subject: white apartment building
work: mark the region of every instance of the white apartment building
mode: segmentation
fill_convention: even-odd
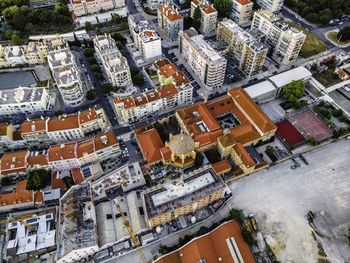
[[[158,27],[161,31],[165,33],[168,38],[172,41],[176,41],[178,39],[178,35],[181,30],[183,30],[183,18],[176,7],[173,5],[160,5],[158,8],[157,12],[158,22]]]
[[[83,84],[80,76],[80,72],[76,64],[75,58],[71,52],[67,43],[63,38],[58,38],[50,41],[48,57],[48,64],[52,73],[54,79],[62,97],[65,104],[71,106],[76,106],[80,104],[84,101]]]
[[[17,87],[19,88],[4,90],[0,90],[0,114],[3,115],[28,114],[35,112],[42,112],[50,109],[51,105],[50,102],[51,96],[49,95],[46,87]]]
[[[21,46],[9,46],[4,48],[4,55],[5,59],[10,67],[14,67],[14,66],[27,64],[27,60],[26,60],[24,48]]]
[[[233,0],[233,6],[232,11],[230,16],[234,21],[240,25],[243,25],[248,24],[253,14],[253,2],[249,0]]]
[[[200,79],[207,87],[208,89],[212,90],[222,86],[224,80],[227,62],[227,60],[220,54],[213,49],[204,39],[203,35],[199,35],[197,31],[193,28],[183,31],[179,32],[179,45],[180,51],[183,57]]]
[[[271,11],[272,12],[278,12],[283,8],[284,0],[257,0],[257,4],[263,9],[266,9]]]
[[[154,31],[145,18],[141,15],[137,14],[138,15],[130,15],[128,18],[129,29],[130,31],[136,47],[141,54],[143,60],[148,61],[156,59],[162,56],[161,43],[161,39],[156,31]]]
[[[273,59],[280,64],[285,65],[289,65],[295,62],[298,56],[306,37],[306,35],[301,31],[291,26],[286,23],[278,16],[274,14],[268,10],[260,10],[256,12],[255,11],[251,29],[260,31],[261,33],[265,35],[265,39],[264,43],[268,45],[273,51],[272,56]]]
[[[106,11],[115,9],[119,9],[125,7],[125,0],[70,0],[73,11],[73,14],[77,17],[85,16],[85,15],[98,13],[102,11]]]
[[[212,34],[216,32],[217,18],[218,15],[217,11],[213,6],[213,5],[208,2],[204,0],[203,1],[199,0],[193,0],[191,3],[191,16],[193,19],[194,11],[198,6],[200,8],[201,12],[201,22],[199,30],[201,34],[206,35]]]
[[[229,51],[233,58],[235,63],[247,76],[251,76],[257,74],[261,69],[263,67],[268,50],[267,46],[266,46],[257,40],[254,35],[254,32],[247,31],[243,29],[230,19],[225,19],[219,23],[217,32],[217,36],[218,40],[223,41],[228,44]]]
[[[117,48],[115,40],[109,35],[105,34],[106,35],[99,35],[95,36],[93,40],[96,53],[98,58],[102,63],[105,74],[106,73],[108,80],[113,86],[124,87],[132,85],[130,70],[128,63],[125,57],[123,57],[121,53]]]

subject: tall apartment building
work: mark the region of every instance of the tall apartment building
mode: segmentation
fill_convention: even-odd
[[[84,101],[83,84],[81,78],[79,69],[77,65],[74,57],[70,50],[67,42],[62,38],[56,38],[58,39],[51,40],[49,46],[48,59],[48,64],[51,71],[54,79],[62,97],[65,104],[69,106],[76,106],[80,104]]]
[[[90,14],[93,14],[98,13],[102,11],[106,11],[125,7],[125,0],[76,0],[72,0],[70,1],[73,11],[74,15],[78,17],[83,16]]]
[[[249,0],[233,0],[233,6],[232,11],[230,16],[234,21],[240,25],[244,25],[248,23],[249,23],[251,16],[252,18],[253,10],[253,2]]]
[[[199,35],[197,31],[193,28],[183,31],[179,32],[179,45],[180,51],[183,57],[193,70],[199,77],[202,82],[211,90],[219,87],[223,84],[226,70],[227,60],[220,54],[213,49],[204,39],[203,35]]]
[[[257,0],[257,3],[261,8],[269,10],[272,12],[278,12],[283,8],[284,0]]]
[[[254,34],[241,28],[234,22],[230,19],[225,19],[219,23],[217,34],[217,39],[223,41],[229,45],[229,51],[233,58],[235,63],[247,76],[251,76],[257,74],[264,64],[268,49],[265,45],[258,41],[254,36]]]
[[[274,14],[268,10],[260,10],[256,12],[255,11],[251,29],[259,31],[266,36],[264,42],[273,50],[272,57],[275,61],[283,65],[287,65],[291,64],[295,62],[298,56],[306,37],[306,35],[301,31],[291,26],[286,23],[278,16]]]
[[[218,14],[216,9],[214,8],[212,4],[211,4],[205,0],[201,1],[202,0],[193,0],[191,3],[191,16],[193,19],[194,11],[198,6],[200,8],[201,14],[201,22],[199,30],[203,35],[206,35],[211,34],[216,32],[217,18]]]
[[[145,18],[141,15],[137,14],[138,15],[129,15],[128,18],[129,29],[133,38],[135,46],[141,54],[143,60],[148,61],[156,59],[162,56],[161,39],[156,31],[154,31]]]
[[[117,48],[115,40],[109,35],[105,34],[106,35],[99,35],[95,36],[93,40],[96,53],[98,58],[102,63],[105,74],[106,73],[108,80],[113,86],[124,87],[132,85],[130,70],[128,63],[125,57],[123,57],[121,53]]]
[[[178,37],[179,32],[184,29],[183,28],[183,18],[182,16],[174,5],[163,5],[159,6],[157,11],[158,21],[158,25],[159,29],[163,31],[171,41],[176,41]]]

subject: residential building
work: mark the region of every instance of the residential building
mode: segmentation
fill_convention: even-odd
[[[161,43],[161,39],[156,31],[152,29],[147,20],[140,14],[130,15],[128,17],[129,30],[134,41],[135,46],[140,53],[143,60],[146,61],[150,61],[158,58],[162,56]]]
[[[28,165],[27,160],[27,159],[29,155],[29,150],[20,150],[22,151],[10,152],[4,153],[4,154],[1,159],[0,174],[2,177],[7,176],[14,176],[24,174],[26,173],[27,166]]]
[[[250,21],[251,18],[253,14],[253,2],[249,0],[233,0],[233,6],[232,11],[230,17],[237,23],[241,26],[242,25],[247,25]]]
[[[56,239],[57,245],[56,262],[61,263],[65,263],[78,262],[92,255],[99,250],[98,240],[95,208],[93,204],[91,185],[89,184],[73,185],[64,195],[60,200],[59,211],[59,219],[57,227],[57,234]]]
[[[117,48],[115,40],[109,35],[105,34],[106,35],[96,35],[93,40],[94,44],[95,51],[98,58],[102,63],[104,71],[106,74],[108,80],[113,86],[124,87],[132,85],[131,75],[128,63],[126,59]]]
[[[4,152],[12,150],[17,150],[22,148],[27,147],[27,142],[21,137],[20,133],[13,125],[6,123],[1,123],[0,126],[0,149]]]
[[[125,0],[105,0],[107,1],[95,0],[90,1],[88,0],[72,0],[70,1],[73,11],[73,15],[77,17],[85,16],[86,15],[91,14],[95,14],[101,12],[115,9],[119,9],[125,7]]]
[[[166,109],[173,108],[178,105],[190,103],[192,101],[193,93],[193,88],[189,81],[182,72],[177,69],[175,65],[171,64],[167,59],[156,60],[153,66],[154,70],[157,72],[160,85],[153,91],[143,93],[134,97],[125,98],[117,97],[114,101],[114,106],[118,120],[122,123],[132,123],[144,118],[148,115]]]
[[[220,177],[216,175],[212,168],[204,165],[203,167],[188,174],[182,174],[180,178],[172,181],[149,188],[142,192],[146,222],[150,228],[154,228],[165,223],[169,223],[173,220],[179,217],[194,213],[198,210],[205,207],[209,204],[221,199],[230,191]]]
[[[263,9],[267,9],[268,10],[275,13],[280,11],[283,8],[284,0],[257,0],[257,4]]]
[[[39,256],[56,250],[55,209],[50,209],[52,210],[37,211],[37,214],[31,214],[19,215],[27,218],[20,221],[12,221],[8,223],[6,229],[7,233],[6,246],[6,257],[20,262],[20,257],[33,256]],[[29,227],[29,226],[37,230],[33,233]]]
[[[10,67],[14,67],[14,66],[27,64],[27,61],[26,61],[24,48],[21,46],[7,46],[9,47],[5,47],[4,53],[6,61],[7,61]]]
[[[227,61],[224,57],[213,49],[204,39],[203,35],[199,35],[197,31],[193,28],[183,31],[179,32],[179,45],[180,51],[183,57],[192,69],[198,76],[203,83],[211,90],[221,87],[224,81]]]
[[[263,67],[268,50],[267,46],[266,46],[257,40],[254,35],[254,32],[247,31],[243,29],[230,19],[225,19],[219,23],[217,32],[217,36],[218,40],[223,41],[228,44],[228,48],[231,55],[235,63],[247,76],[251,76],[257,74]]]
[[[255,12],[251,28],[252,30],[256,30],[261,32],[265,37],[264,43],[272,50],[272,58],[280,64],[284,65],[288,65],[293,64],[296,60],[299,54],[305,40],[306,36],[303,32],[291,26],[283,21],[283,19],[268,10],[260,10]]]
[[[2,90],[0,92],[0,114],[3,115],[29,114],[36,112],[43,112],[48,110],[52,107],[50,102],[52,97],[49,95],[47,87],[19,87],[14,89]]]
[[[201,14],[201,21],[199,30],[201,34],[206,35],[215,34],[216,31],[217,19],[218,14],[216,9],[214,8],[212,4],[205,0],[195,0],[191,1],[191,7],[190,14],[193,19],[194,11],[198,6],[200,8]]]
[[[162,256],[155,261],[155,263],[183,263],[204,262],[216,262],[225,262],[256,263],[255,259],[249,246],[243,237],[239,223],[235,221],[227,221],[208,233],[198,237],[194,238],[188,243],[174,251]]]
[[[70,50],[67,42],[61,37],[50,41],[49,47],[48,62],[51,72],[65,104],[69,106],[76,106],[80,104],[84,101],[83,84],[81,78],[79,69],[77,65],[74,57]]]
[[[158,24],[159,29],[166,34],[170,41],[175,41],[178,39],[178,35],[181,30],[183,30],[183,18],[176,7],[173,5],[160,5],[157,10]]]

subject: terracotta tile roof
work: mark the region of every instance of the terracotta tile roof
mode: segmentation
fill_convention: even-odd
[[[22,134],[27,134],[35,132],[45,132],[46,130],[46,119],[36,119],[34,120],[27,120],[22,123],[20,127],[21,133]]]
[[[72,177],[75,184],[79,184],[85,180],[85,179],[82,173],[80,168],[76,168],[71,170]]]
[[[145,93],[148,102],[152,102],[159,99],[160,98],[159,94],[155,91],[150,91],[152,92]]]
[[[254,161],[250,155],[246,150],[242,144],[238,143],[233,146],[234,151],[235,151],[239,156],[242,161],[243,164],[247,167],[251,167],[255,166],[255,162]]]
[[[82,112],[77,116],[79,116],[79,120],[80,124],[84,124],[93,120],[96,120],[97,118],[97,113],[95,109],[89,109],[89,110]]]
[[[20,203],[23,203],[34,202],[34,192],[31,190],[27,191],[15,192],[12,193],[0,194],[0,205],[3,206],[12,205]]]
[[[165,6],[159,6],[159,11],[165,15],[170,21],[174,21],[182,19],[182,17],[180,13],[178,11],[175,6],[169,5]]]
[[[154,62],[155,67],[158,69],[165,65],[170,64],[172,63],[167,59],[165,58],[163,59],[159,59]]]
[[[34,192],[34,203],[37,204],[42,204],[44,201],[44,196],[43,192]]]
[[[217,174],[219,175],[220,174],[226,173],[230,171],[232,167],[229,161],[225,159],[226,160],[222,160],[213,164],[212,163],[212,167],[216,173]]]
[[[58,161],[68,159],[72,159],[77,157],[76,154],[76,143],[68,143],[70,144],[55,145],[50,147],[48,153],[48,158],[49,162]]]
[[[214,7],[210,5],[207,5],[202,7],[202,11],[207,14],[209,14],[217,12],[215,8]]]
[[[223,132],[222,130],[216,130],[218,131],[203,133],[196,135],[193,137],[194,141],[199,143],[199,147],[201,147],[210,144],[216,143],[218,138],[221,136],[222,136]]]
[[[180,86],[184,84],[190,83],[189,79],[173,64],[168,61],[167,61],[163,63],[165,64],[163,65],[158,67],[159,73],[161,75],[165,77],[166,78],[172,77],[174,82],[176,86]],[[161,63],[160,63],[156,65],[163,64]]]
[[[92,154],[95,150],[94,143],[94,139],[89,139],[91,140],[88,140],[78,143],[77,148],[77,157],[80,158],[87,154]]]
[[[245,263],[255,263],[254,257],[248,245],[244,240],[239,225],[236,221],[230,221],[221,225],[217,228],[205,235],[194,239],[182,247],[175,251],[161,257],[154,263],[193,263],[198,262],[202,259],[205,259],[207,263],[219,262],[218,258],[221,258],[221,262],[230,263],[235,263],[234,258],[228,244],[232,239],[236,244],[238,249],[241,256]]]
[[[177,88],[172,84],[170,85],[164,86],[159,89],[158,88],[158,93],[160,98],[166,98],[175,96],[178,92]]]
[[[48,131],[57,131],[62,130],[75,129],[79,128],[79,119],[78,115],[71,115],[66,117],[62,116],[58,117],[59,118],[50,119],[48,122]]]
[[[159,68],[159,73],[165,77],[166,78],[167,78],[174,75],[178,70],[177,69],[175,65],[171,64],[167,64]]]
[[[142,152],[143,152],[144,156],[149,164],[156,162],[161,160],[160,148],[164,147],[164,144],[161,139],[158,132],[155,128],[152,128],[152,129],[136,134],[137,139],[139,143]]]
[[[11,152],[5,153],[1,159],[1,174],[4,175],[18,172],[22,172],[26,171],[27,163],[27,157],[30,151],[26,150],[20,150],[22,151]]]
[[[236,2],[240,4],[241,5],[247,5],[253,3],[249,0],[233,0]]]
[[[189,79],[184,75],[185,74],[178,70],[177,70],[175,74],[172,76],[174,80],[176,86],[179,86],[190,83]]]
[[[135,104],[136,106],[140,106],[145,104],[149,101],[147,101],[147,96],[145,94],[142,94],[138,95],[138,96],[134,98]]]
[[[102,134],[98,134],[95,138],[94,141],[95,147],[95,151],[98,151],[111,146],[118,145],[118,142],[116,136],[113,131],[110,131]]]
[[[29,166],[36,166],[34,165],[47,166],[48,164],[48,163],[46,155],[40,154],[41,155],[33,156],[29,156],[27,160]]]
[[[124,104],[124,108],[127,109],[137,106],[136,105],[134,98],[126,98],[128,99],[124,99],[122,100]]]
[[[171,159],[171,153],[172,153],[170,148],[168,147],[163,147],[159,149],[161,150],[160,151],[164,159],[165,160],[167,161]]]
[[[228,92],[228,93],[233,99],[241,108],[252,120],[259,128],[263,133],[269,132],[273,130],[276,130],[277,128],[267,116],[260,108],[249,96],[241,87],[239,88],[235,88]]]
[[[66,187],[63,181],[64,180],[62,180],[58,178],[58,174],[57,172],[53,172],[51,176],[51,187],[52,189],[56,189],[60,188],[62,192],[66,190]]]
[[[28,180],[26,179],[24,180],[23,180],[17,183],[16,186],[16,190],[17,194],[19,192],[26,191],[27,183]]]
[[[252,142],[261,138],[260,134],[257,132],[251,124],[245,123],[247,124],[242,124],[234,127],[230,130],[234,137],[236,142],[240,143],[244,145],[248,143]]]
[[[0,126],[0,136],[8,135],[7,134],[7,129],[10,124],[6,123],[1,123]]]

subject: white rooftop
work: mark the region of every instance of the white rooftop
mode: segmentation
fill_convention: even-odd
[[[253,99],[265,94],[276,90],[277,89],[270,81],[266,80],[266,81],[261,82],[247,87],[244,89],[248,94]]]
[[[268,79],[275,84],[277,88],[280,88],[288,84],[293,81],[302,80],[308,79],[312,77],[312,73],[309,70],[302,66],[295,68],[279,74],[273,76]]]

